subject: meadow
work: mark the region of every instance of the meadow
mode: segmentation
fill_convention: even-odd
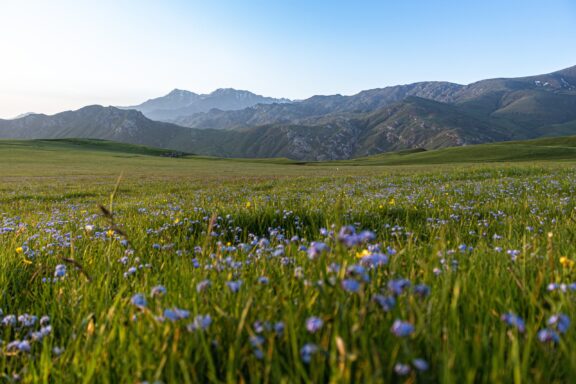
[[[0,373],[4,382],[139,383],[253,382],[258,383],[326,382],[489,383],[559,383],[576,381],[576,332],[571,322],[576,314],[575,163],[570,149],[563,148],[562,161],[429,164],[430,154],[419,164],[390,166],[373,159],[317,165],[280,161],[225,160],[196,157],[169,158],[144,147],[68,141],[0,142]],[[519,157],[527,160],[525,147]]]

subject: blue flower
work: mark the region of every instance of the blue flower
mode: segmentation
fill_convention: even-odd
[[[62,264],[60,264],[55,267],[54,277],[59,278],[61,278],[65,276],[66,274],[66,266]]]
[[[242,281],[240,280],[236,281],[230,281],[226,282],[226,286],[230,289],[230,291],[234,293],[238,292],[242,284]]]
[[[427,361],[423,359],[419,358],[415,358],[417,359],[412,360],[412,365],[419,371],[426,371],[429,369],[429,365]]]
[[[281,321],[274,324],[274,330],[278,335],[282,335],[284,331],[285,327],[285,324]]]
[[[151,291],[151,296],[162,296],[166,294],[167,290],[163,285],[158,285],[154,287],[153,287]]]
[[[147,302],[145,296],[142,294],[138,293],[134,295],[133,295],[131,299],[131,304],[140,308],[143,308],[147,306]]]
[[[312,242],[309,247],[307,252],[308,254],[309,259],[314,259],[320,256],[321,254],[326,253],[330,251],[330,249],[325,243],[321,242]]]
[[[398,319],[396,320],[395,320],[391,328],[392,333],[393,333],[398,337],[406,337],[410,335],[414,332],[414,327],[411,323],[407,322],[404,322]]]
[[[505,323],[518,329],[519,332],[523,333],[525,330],[525,324],[524,320],[520,317],[510,312],[502,315],[501,320],[505,322]]]
[[[209,287],[210,285],[210,280],[204,280],[200,282],[196,285],[196,291],[199,293],[203,291]]]
[[[405,289],[409,287],[410,287],[411,283],[409,280],[405,279],[397,279],[389,281],[388,286],[389,289],[393,294],[398,295],[402,294]]]
[[[386,296],[376,294],[371,298],[378,303],[386,313],[390,311],[395,307],[396,303],[396,299],[392,296]]]
[[[211,316],[209,315],[197,315],[194,319],[194,321],[187,326],[187,329],[192,332],[193,331],[200,330],[204,331],[208,329],[212,322]]]
[[[342,280],[341,284],[343,289],[348,292],[352,292],[354,293],[358,292],[360,288],[360,284],[357,280],[351,279],[344,279],[346,280]]]
[[[303,362],[307,364],[310,363],[312,356],[313,355],[317,353],[319,349],[318,348],[315,344],[311,343],[307,343],[301,348],[300,353]]]
[[[422,298],[429,296],[430,292],[430,287],[425,284],[419,284],[415,286],[414,286],[413,290],[416,295]]]
[[[400,376],[404,376],[410,373],[411,369],[409,365],[408,364],[397,363],[394,367],[394,371]]]
[[[570,325],[571,321],[569,317],[567,315],[563,314],[557,314],[559,315],[554,315],[549,318],[547,324],[550,326],[556,326],[557,330],[562,334],[566,333]]]
[[[545,342],[552,342],[556,343],[560,341],[559,335],[553,330],[549,329],[543,329],[538,332],[537,336],[539,340],[540,341],[544,343]]]
[[[177,308],[172,308],[174,309],[165,309],[163,315],[163,317],[172,321],[175,321],[187,318],[189,317],[190,313],[189,311]]]
[[[323,320],[318,317],[312,316],[306,320],[306,328],[310,333],[314,333],[318,331],[322,328],[323,324]]]

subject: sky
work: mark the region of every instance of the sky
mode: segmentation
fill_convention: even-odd
[[[515,77],[547,73],[576,65],[576,0],[486,0],[480,1],[438,0],[172,0],[0,0],[0,118],[10,118],[27,111],[51,114],[92,104],[128,106],[164,95],[176,87],[204,94],[219,88],[245,89],[267,96],[303,99],[316,94],[354,94],[362,90],[428,80],[448,81],[465,84],[491,77]]]

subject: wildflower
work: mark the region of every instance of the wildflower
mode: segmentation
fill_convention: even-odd
[[[571,268],[574,266],[575,262],[574,260],[571,260],[566,257],[567,256],[562,256],[559,261],[563,268]]]
[[[318,352],[318,348],[315,344],[311,343],[307,343],[301,348],[300,353],[303,362],[307,364],[310,363],[312,356]]]
[[[32,327],[37,321],[38,320],[36,316],[31,315],[27,314],[23,314],[18,317],[18,321],[22,327]]]
[[[540,341],[544,343],[548,342],[552,342],[556,343],[560,341],[559,335],[553,330],[549,329],[545,328],[547,329],[543,329],[538,332],[537,336],[539,340]]]
[[[264,276],[262,276],[258,278],[258,283],[262,284],[263,285],[267,285],[269,282],[269,278]]]
[[[365,249],[360,252],[357,252],[356,255],[357,258],[362,258],[371,255],[371,252],[369,250]]]
[[[165,287],[161,285],[156,285],[158,286],[153,287],[151,291],[151,296],[161,296],[165,295],[167,291]]]
[[[423,359],[419,358],[415,358],[417,359],[412,360],[412,365],[419,371],[426,371],[429,369],[429,365],[427,361]]]
[[[130,301],[131,301],[131,304],[137,307],[142,308],[146,307],[147,306],[147,302],[145,296],[142,294],[138,293],[134,295],[133,295]]]
[[[56,356],[60,356],[64,351],[64,348],[61,348],[56,346],[52,349],[52,353]]]
[[[310,333],[314,333],[318,331],[322,328],[323,324],[323,320],[318,317],[312,316],[306,320],[306,328]]]
[[[363,265],[367,267],[373,268],[381,266],[388,264],[388,258],[386,255],[379,253],[372,253],[368,255],[363,257],[360,262]]]
[[[386,313],[390,311],[395,307],[396,303],[396,299],[392,296],[374,295],[372,299],[378,303]]]
[[[519,332],[523,333],[525,330],[525,324],[524,320],[520,317],[510,312],[505,314],[501,315],[501,320],[505,322],[505,323],[518,329]]]
[[[404,322],[398,319],[396,320],[395,320],[391,328],[392,333],[393,333],[398,337],[405,337],[411,335],[414,331],[414,327],[411,323],[407,322]]]
[[[7,350],[9,351],[30,352],[31,348],[29,342],[26,340],[21,341],[19,340],[14,340],[7,345]]]
[[[173,308],[171,309],[165,309],[163,313],[163,317],[172,321],[175,321],[187,318],[189,317],[190,313],[189,311],[177,308]]]
[[[419,284],[415,286],[413,290],[416,295],[422,298],[429,296],[430,292],[430,287],[424,284]]]
[[[210,280],[204,280],[200,282],[196,285],[196,291],[199,293],[203,291],[209,287],[210,285]]]
[[[404,376],[410,373],[411,369],[409,365],[400,363],[397,363],[394,367],[394,371],[400,376]]]
[[[285,327],[285,324],[282,322],[280,321],[274,324],[274,330],[278,335],[282,335],[284,331]]]
[[[563,314],[557,314],[559,315],[554,315],[549,318],[547,322],[548,326],[556,326],[557,330],[562,334],[566,333],[570,325],[571,321],[569,317],[567,315]]]
[[[238,292],[242,284],[242,281],[240,280],[236,281],[230,281],[226,282],[226,286],[229,288],[232,293],[234,293]]]
[[[397,280],[393,280],[389,281],[388,286],[389,289],[393,294],[398,295],[402,294],[405,289],[409,287],[410,287],[411,283],[409,280],[405,279],[395,279]]]
[[[61,278],[65,276],[66,274],[66,266],[62,264],[60,264],[56,266],[55,269],[54,277],[59,278]]]
[[[343,289],[348,292],[352,292],[354,293],[358,292],[360,288],[360,284],[357,280],[351,279],[346,279],[341,282],[341,284]]]
[[[17,247],[15,251],[16,251],[17,254],[22,254],[24,251],[23,247],[19,246],[20,247]]]
[[[314,259],[320,256],[321,254],[326,253],[330,251],[330,249],[325,243],[321,242],[312,242],[309,247],[307,252],[308,254],[309,259]]]
[[[2,325],[6,327],[11,326],[15,326],[17,323],[17,319],[15,315],[9,314],[10,315],[6,315],[2,320]]]
[[[194,319],[194,321],[187,326],[187,329],[191,332],[198,330],[204,331],[208,329],[212,322],[212,320],[210,315],[197,315]]]
[[[106,234],[108,237],[112,237],[115,233],[116,232],[112,229],[109,229],[106,233]]]

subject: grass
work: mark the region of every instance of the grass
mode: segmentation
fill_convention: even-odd
[[[4,142],[0,142],[0,274],[2,321],[10,324],[9,314],[49,315],[52,331],[38,341],[39,321],[28,327],[21,324],[1,326],[0,373],[7,382],[209,382],[517,382],[573,382],[576,378],[576,331],[546,322],[555,314],[576,315],[574,294],[567,285],[575,281],[574,189],[576,174],[573,161],[391,166],[362,165],[362,161],[319,166],[200,158],[165,158],[146,152],[127,152],[114,144],[81,146],[73,142]],[[338,235],[343,225],[373,232],[375,237],[356,238]],[[401,338],[391,330],[396,319],[409,322],[415,331]],[[525,320],[525,330],[509,325],[500,318],[510,311]],[[558,332],[558,342],[540,342],[538,333],[545,328]],[[366,253],[383,254],[388,262],[370,269]],[[305,324],[312,316],[323,320],[320,329],[311,333]],[[30,352],[18,351],[14,340],[30,340]],[[174,308],[190,311],[186,318],[170,320]],[[130,303],[138,292],[147,299],[145,308]],[[413,359],[425,359],[429,369],[419,372]],[[568,142],[540,142],[537,147],[573,145]],[[54,280],[58,264],[67,266],[65,276]],[[152,296],[151,289],[159,285],[166,287],[165,295]],[[548,290],[550,283],[567,284],[565,289]],[[394,300],[396,305],[381,306],[382,298]],[[411,283],[399,292],[399,278]],[[211,323],[201,322],[199,316],[210,315]],[[124,175],[112,199],[119,173]],[[242,281],[236,293],[229,283]],[[401,376],[402,363],[411,371]]]

